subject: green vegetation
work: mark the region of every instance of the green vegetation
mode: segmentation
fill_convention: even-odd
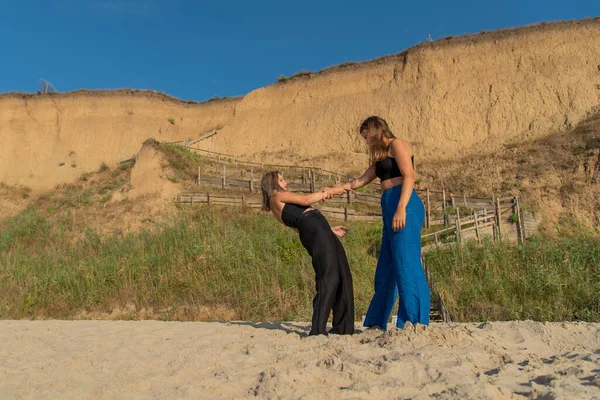
[[[176,123],[175,122],[174,118],[170,117],[169,119],[168,117],[168,122],[172,124]]]
[[[131,161],[121,162],[118,168],[122,171],[130,170],[135,165],[135,161],[133,160],[129,160]]]
[[[314,73],[313,72],[303,69],[302,70],[292,75],[291,78],[295,78],[305,76],[309,76]]]
[[[219,315],[205,311],[201,316],[198,310],[230,310],[230,318],[250,320],[310,320],[314,275],[309,257],[293,231],[282,226],[268,214],[248,215],[237,209],[181,208],[178,217],[152,231],[104,237],[81,225],[75,227],[70,209],[55,210],[52,220],[41,211],[31,208],[17,216],[0,222],[0,318],[72,318],[84,311],[110,312],[114,309],[134,305],[126,318],[138,318],[137,310],[155,310],[151,317],[159,319],[219,319]],[[596,237],[583,235],[555,240],[536,238],[521,246],[487,241],[481,247],[473,243],[434,249],[427,253],[426,260],[454,320],[467,321],[518,319],[557,320],[581,319],[598,322],[600,290],[600,240]],[[381,233],[379,224],[351,223],[349,235],[343,240],[353,272],[357,319],[366,312],[372,293],[373,277]],[[76,207],[87,204],[94,197],[87,191],[71,191],[66,187],[59,205]],[[78,240],[72,239],[76,228]]]
[[[93,174],[90,172],[85,172],[81,174],[80,179],[81,181],[86,182],[88,181]]]
[[[427,253],[426,261],[436,280],[438,288],[453,318],[458,321],[504,320],[523,319],[558,321],[580,319],[590,321],[598,321],[600,317],[600,238],[582,233],[578,236],[551,240],[537,236],[520,246],[504,242],[486,241],[482,247],[470,242],[463,246],[451,246],[434,249]]]
[[[310,319],[314,282],[314,274],[309,258],[294,232],[277,223],[270,215],[250,216],[234,211],[220,212],[201,208],[182,211],[181,217],[153,233],[145,232],[123,236],[101,237],[91,229],[84,229],[83,239],[73,243],[68,234],[72,223],[68,214],[58,222],[52,223],[39,212],[29,209],[18,216],[4,221],[0,235],[0,315],[4,318],[40,317],[69,318],[84,310],[109,311],[114,307],[134,304],[138,309],[173,310],[157,317],[169,320],[177,310],[192,309],[202,306],[235,310],[235,318],[260,320],[271,319]],[[356,283],[358,312],[364,314],[370,294],[374,254],[364,242],[378,235],[370,225],[354,226],[355,234],[345,240]]]
[[[104,162],[103,161],[100,165],[98,172],[102,172],[110,170],[109,166]]]
[[[87,312],[109,313],[115,310],[126,310],[119,318],[144,318],[188,320],[240,319],[249,320],[310,320],[315,281],[311,263],[295,232],[280,225],[268,214],[257,215],[233,208],[181,207],[170,220],[145,225],[149,230],[127,234],[116,228],[113,235],[103,235],[87,226],[86,216],[105,209],[107,214],[127,211],[133,204],[122,203],[118,212],[111,200],[116,193],[126,193],[130,187],[129,176],[135,161],[131,160],[112,170],[103,162],[97,173],[84,173],[76,183],[63,185],[31,201],[32,206],[17,216],[0,221],[0,318],[75,318]],[[575,218],[560,217],[559,238],[535,237],[520,245],[485,240],[482,246],[470,241],[461,246],[453,244],[429,250],[424,257],[454,321],[526,319],[558,321],[580,319],[594,322],[600,319],[600,238]],[[342,240],[352,269],[357,319],[366,312],[373,290],[373,278],[380,244],[381,224],[348,223],[350,234]],[[223,164],[206,159],[178,145],[153,142],[153,146],[164,154],[169,181],[193,184],[200,166],[203,176],[221,174]],[[576,149],[587,156],[599,142],[589,131],[578,131],[582,139]],[[249,179],[248,166],[227,164],[227,177]],[[287,181],[308,182],[308,171],[284,170]],[[522,150],[519,158],[549,156],[544,146],[537,150]],[[317,175],[316,187],[332,186],[335,176]],[[565,181],[562,186],[567,193],[577,193],[579,186]],[[439,241],[447,243],[455,240],[453,232],[438,235]],[[366,212],[379,206],[354,204],[357,211]],[[571,172],[579,164],[566,158],[555,165],[568,164]],[[469,216],[473,210],[456,203],[461,216]],[[475,174],[465,174],[464,183],[477,182]],[[447,183],[461,183],[448,174]],[[518,185],[516,180],[505,179],[502,183]],[[260,178],[261,171],[254,169],[254,179]],[[517,214],[510,216],[511,222],[518,222]],[[532,159],[519,168],[528,168]],[[505,169],[517,164],[506,162]],[[370,192],[369,187],[358,192]],[[539,165],[549,164],[542,159]]]
[[[162,152],[169,167],[171,167],[177,180],[185,180],[194,181],[197,177],[198,166],[203,165],[203,159],[195,153],[176,144],[168,143],[157,143],[157,149]]]

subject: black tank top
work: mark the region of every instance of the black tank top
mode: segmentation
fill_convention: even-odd
[[[298,228],[298,223],[303,214],[305,210],[309,208],[309,206],[301,206],[296,204],[290,203],[286,203],[282,210],[281,218],[286,226],[294,228]]]
[[[375,167],[376,176],[382,181],[397,177],[402,177],[401,171],[400,171],[395,158],[389,156],[382,160],[376,162]],[[411,156],[411,161],[414,168],[414,156],[415,155]]]

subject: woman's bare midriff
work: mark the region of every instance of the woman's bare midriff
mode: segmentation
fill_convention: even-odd
[[[383,191],[384,191],[391,188],[395,186],[401,185],[403,182],[403,177],[394,177],[396,178],[391,178],[381,182],[380,187],[382,192]]]

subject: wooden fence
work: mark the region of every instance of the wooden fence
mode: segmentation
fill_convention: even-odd
[[[301,176],[303,183],[314,182],[332,184],[336,184],[342,182],[347,182],[351,177],[347,175],[338,173],[321,168],[312,166],[303,166],[280,164],[273,164],[244,160],[234,155],[210,151],[189,145],[194,142],[198,147],[198,139],[191,141],[170,142],[173,144],[178,144],[202,157],[222,165],[230,165],[236,169],[245,168],[253,175],[256,171],[259,180],[262,173],[271,170],[278,170],[288,175]],[[379,184],[372,183],[367,186],[375,190],[379,190]],[[225,167],[223,175],[227,175]]]
[[[522,242],[537,231],[537,221],[533,214],[526,214],[522,212],[519,197],[496,198],[494,203],[476,203],[482,205],[491,205],[490,208],[477,209],[473,207],[466,213],[459,208],[452,209],[448,206],[447,210],[455,210],[453,215],[446,214],[445,217],[435,221],[446,221],[442,229],[422,234],[423,247],[428,248],[446,243],[474,239],[481,243],[484,237],[488,236],[494,240],[507,239]],[[258,196],[239,194],[195,193],[179,194],[176,200],[183,204],[201,204],[246,207],[256,209],[261,207]],[[338,207],[323,206],[318,207],[325,216],[334,220],[347,221],[358,221],[381,222],[382,217],[380,212],[360,212],[352,208],[351,195],[347,194],[343,197],[327,200],[327,204],[338,205]],[[364,198],[372,200],[373,195],[368,195]],[[357,194],[360,199],[362,194]],[[468,206],[474,206],[467,202]]]
[[[446,306],[440,293],[432,273],[428,265],[425,260],[422,252],[421,259],[422,267],[425,273],[426,278],[430,289],[431,298],[430,313],[430,321],[440,321],[448,323],[451,322],[451,317],[449,311]]]
[[[511,211],[508,215],[517,214],[512,220],[520,220],[519,215],[521,209],[519,199],[514,197],[475,197],[463,195],[457,195],[445,190],[438,191],[427,189],[416,189],[417,193],[421,197],[425,207],[425,228],[429,229],[434,226],[442,225],[447,228],[456,224],[457,215],[460,222],[460,209],[477,210],[497,210],[503,204],[502,213]],[[249,172],[247,179],[232,177],[228,173],[227,165],[222,165],[219,171],[221,176],[214,177],[215,171],[208,171],[205,177],[199,167],[196,183],[201,186],[209,186],[229,190],[245,191],[250,194],[260,192],[260,181],[255,179],[253,167]],[[328,200],[329,204],[346,204],[350,210],[356,204],[375,206],[380,204],[381,195],[379,194],[349,191],[345,195]],[[293,192],[306,192],[311,193],[318,190],[315,180],[315,174],[309,171],[296,181],[288,182],[288,189]],[[518,233],[520,237],[524,237],[525,223],[522,230]],[[536,222],[530,218],[532,228],[536,229]],[[502,222],[497,216],[495,220],[497,225]],[[458,209],[459,214],[455,214]]]
[[[283,172],[295,172],[304,175],[309,171],[322,176],[326,176],[343,180],[347,180],[351,178],[350,176],[323,169],[323,168],[311,166],[302,166],[282,164],[271,164],[267,163],[244,160],[234,155],[222,153],[201,149],[197,147],[186,146],[184,142],[173,142],[176,143],[183,143],[184,147],[203,157],[211,159],[220,163],[232,164],[237,167],[244,166],[249,168],[252,167],[262,172],[269,170],[279,170]]]
[[[260,199],[256,197],[242,194],[240,195],[208,193],[188,193],[178,195],[176,201],[182,204],[196,205],[201,204],[230,206],[245,207],[254,209],[258,209],[262,206]],[[327,217],[335,220],[352,221],[381,221],[381,215],[377,213],[360,213],[348,207],[330,207],[325,206],[317,208]]]
[[[446,241],[461,241],[474,238],[480,242],[486,234],[494,239],[506,238],[520,242],[537,231],[538,221],[532,213],[523,213],[519,197],[475,197],[464,194],[458,195],[446,190],[434,190],[428,189],[416,189],[425,206],[425,220],[424,227],[429,231],[432,227],[441,226],[439,230],[422,235],[426,244],[440,245]],[[246,191],[249,195],[197,194],[181,194],[178,200],[183,203],[199,203],[232,205],[259,208],[261,203],[251,195],[260,191],[260,177],[264,171],[276,169],[286,173],[292,172],[296,175],[289,175],[288,189],[293,192],[306,192],[311,193],[321,189],[325,183],[334,184],[349,181],[349,176],[315,167],[260,163],[241,159],[234,155],[205,150],[198,147],[201,139],[214,135],[214,130],[193,141],[175,142],[203,157],[217,162],[218,165],[198,167],[196,183],[200,186],[218,187],[222,190]],[[355,210],[355,205],[379,206],[381,194],[351,191],[343,195],[326,201],[338,207],[320,207],[321,211],[330,218],[347,221],[357,220],[374,221],[381,221],[381,213],[362,213]],[[371,184],[367,189],[379,190],[380,184]]]

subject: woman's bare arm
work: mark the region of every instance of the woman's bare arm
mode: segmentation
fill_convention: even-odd
[[[325,194],[322,192],[318,192],[310,194],[305,195],[284,191],[279,191],[276,195],[276,200],[282,203],[290,203],[297,204],[303,206],[309,206],[319,201],[323,200]]]
[[[401,193],[396,212],[392,222],[392,227],[394,231],[401,229],[403,229],[406,224],[406,207],[410,199],[415,183],[415,174],[411,159],[412,157],[412,153],[409,144],[403,140],[396,139],[391,142],[390,147],[392,155],[395,159],[403,178]]]
[[[353,190],[357,189],[366,185],[373,181],[376,177],[375,170],[375,166],[370,166],[361,177],[354,179],[349,182],[343,184],[326,190],[330,191],[332,194],[337,195],[345,193],[346,191]]]

